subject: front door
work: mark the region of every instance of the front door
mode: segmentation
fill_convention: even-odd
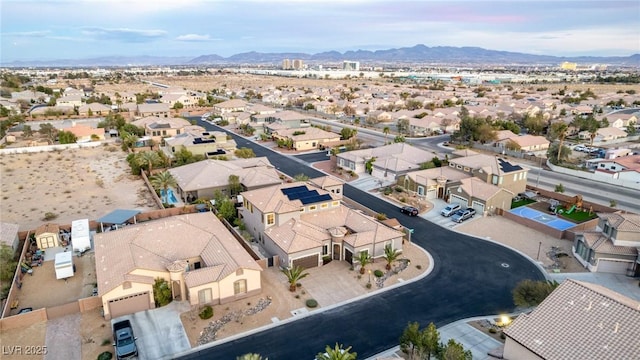
[[[349,249],[345,249],[345,261],[346,261],[351,264],[352,264],[352,259],[353,255],[351,251]]]
[[[443,187],[439,187],[438,189],[438,193],[437,197],[440,199],[442,199],[444,196],[444,189]]]
[[[333,260],[341,260],[340,257],[341,250],[341,246],[338,244],[334,244],[333,247]]]

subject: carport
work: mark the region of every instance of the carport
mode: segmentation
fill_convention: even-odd
[[[129,220],[133,219],[133,223],[136,224],[136,215],[142,212],[138,210],[118,209],[102,217],[97,220],[100,224],[101,232],[104,232],[104,224],[115,226],[115,230],[116,229],[125,225]]]

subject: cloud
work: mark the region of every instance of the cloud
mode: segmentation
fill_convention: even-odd
[[[149,42],[163,38],[167,35],[167,31],[154,29],[149,30],[141,29],[116,28],[86,27],[82,29],[82,34],[93,37],[99,40],[112,40],[133,43]]]
[[[18,32],[10,32],[2,33],[2,36],[6,36],[25,37],[32,37],[39,38],[48,36],[51,32],[52,31],[46,30],[41,30],[43,31],[38,31]]]
[[[186,34],[184,35],[180,35],[176,37],[177,42],[178,41],[193,42],[203,42],[215,40],[216,39],[211,38],[210,35],[206,34],[201,35],[199,34]]]

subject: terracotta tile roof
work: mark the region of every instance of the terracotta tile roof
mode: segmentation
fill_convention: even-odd
[[[218,265],[216,266],[208,267],[195,270],[187,272],[184,276],[186,286],[189,288],[206,284],[212,281],[212,279],[219,279],[221,273],[224,268],[224,265]]]
[[[451,159],[450,163],[477,170],[480,169],[490,174],[498,174],[502,175],[516,171],[527,169],[522,166],[508,161],[497,156],[481,154],[476,155],[468,156],[459,158]]]
[[[295,141],[314,140],[320,140],[329,139],[334,141],[338,141],[340,139],[340,135],[336,133],[332,132],[325,131],[321,129],[312,127],[302,129],[298,128],[292,128],[278,129],[274,132],[279,136],[286,137],[291,139]],[[300,135],[296,135],[297,132]]]
[[[281,190],[293,187],[305,186],[310,191],[316,191],[320,195],[329,194],[333,199],[337,199],[336,195],[324,190],[302,182],[294,182],[248,191],[242,193],[242,196],[252,204],[257,209],[263,213],[267,213],[272,212],[277,213],[298,212],[303,205],[300,200],[290,200]]]
[[[454,181],[459,181],[463,179],[472,177],[470,175],[461,171],[456,170],[448,166],[441,166],[443,167],[422,170],[414,171],[408,173],[405,175],[418,184],[425,185],[436,185],[438,177],[442,177],[449,182]]]
[[[321,177],[310,179],[309,182],[314,185],[315,185],[320,188],[323,189],[330,186],[344,185],[344,182],[336,178],[329,176],[321,176]]]
[[[613,227],[620,231],[631,232],[640,232],[640,214],[626,214],[617,212],[615,213],[598,213],[598,216],[603,219],[606,219],[609,223]]]
[[[638,251],[635,247],[625,246],[618,246],[614,245],[612,241],[600,232],[592,231],[590,232],[585,232],[581,234],[586,244],[592,249],[599,253],[605,254],[622,255],[637,255]]]
[[[480,199],[486,201],[490,199],[500,192],[503,191],[509,191],[499,187],[485,182],[478,178],[473,177],[471,178],[466,178],[461,180],[460,188],[466,193],[475,198]]]
[[[255,158],[250,161],[244,159],[228,161],[214,160],[210,159],[170,169],[168,170],[174,177],[180,188],[184,191],[193,191],[210,188],[223,187],[228,185],[228,180],[230,175],[236,175],[240,178],[240,182],[248,188],[278,184],[282,182],[277,172],[269,162],[268,159],[264,158]]]
[[[240,99],[230,99],[232,100],[225,101],[214,105],[215,108],[228,109],[239,108],[243,108],[247,106],[249,104],[245,101]]]
[[[433,154],[406,143],[397,143],[369,149],[350,151],[338,154],[337,156],[354,162],[359,163],[376,156],[376,160],[373,166],[383,166],[385,163],[396,168],[404,168],[399,164],[405,164],[407,169],[410,164],[418,169],[420,164],[433,159]],[[394,159],[399,161],[393,161]]]
[[[240,268],[261,270],[261,268],[240,245],[219,220],[209,212],[170,217],[128,226],[119,230],[96,234],[94,238],[97,280],[100,296],[118,286],[136,269],[142,269],[162,272],[166,272],[175,261],[182,260],[199,256],[204,263],[204,267],[223,266],[223,270],[219,272],[219,278],[209,278],[210,282],[217,281]]]
[[[44,233],[52,233],[59,234],[60,229],[58,224],[50,223],[46,223],[36,228],[35,235],[37,236]]]
[[[285,252],[289,254],[311,249],[321,246],[323,241],[332,239],[328,231],[322,228],[297,219],[291,219],[278,227],[271,227],[265,230],[265,235],[269,237],[273,242]]]
[[[588,283],[568,279],[554,291],[530,314],[521,314],[505,331],[506,335],[543,359],[640,359],[640,343],[637,338],[640,333],[640,303],[603,287]]]

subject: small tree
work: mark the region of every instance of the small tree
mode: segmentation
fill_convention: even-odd
[[[351,352],[352,347],[350,346],[344,349],[342,344],[336,343],[335,347],[333,348],[327,345],[324,353],[319,353],[316,355],[315,360],[356,360],[357,356],[357,352]]]
[[[154,296],[154,300],[157,308],[169,304],[172,300],[172,293],[170,288],[166,280],[158,277],[155,281],[153,286]]]
[[[241,158],[253,158],[257,156],[251,148],[242,147],[244,148],[237,149],[234,153],[236,157]]]
[[[425,344],[424,339],[420,330],[420,326],[418,322],[414,322],[407,325],[399,339],[400,347],[403,353],[407,354],[409,360],[421,358],[425,348]]]
[[[179,102],[179,101],[174,104],[173,109],[178,110],[178,109],[182,109],[184,108],[184,104],[180,103],[182,102]]]
[[[366,270],[365,269],[366,265],[367,265],[372,262],[371,256],[369,255],[367,251],[360,251],[357,260],[359,263],[361,267],[360,268],[360,274],[364,274]]]
[[[296,181],[305,181],[309,180],[309,176],[305,174],[301,173],[296,175],[292,178]]]
[[[166,171],[154,175],[150,178],[150,182],[153,187],[157,190],[163,189],[163,194],[162,200],[164,204],[168,203],[168,191],[169,187],[173,187],[177,186],[177,182],[170,172]]]
[[[281,272],[285,274],[289,283],[289,289],[291,292],[295,292],[298,281],[304,278],[310,274],[305,272],[303,267],[297,266],[293,266],[295,267],[281,269]]]
[[[423,347],[423,353],[426,359],[430,359],[432,355],[434,356],[439,353],[441,348],[440,341],[440,335],[438,330],[432,321],[421,333]]]
[[[136,154],[137,161],[142,168],[146,167],[148,176],[152,176],[151,175],[154,165],[160,163],[160,158],[157,152],[151,151],[145,151]]]
[[[242,186],[238,175],[229,175],[228,180],[229,191],[231,195],[235,195],[240,193],[242,190]]]
[[[5,245],[0,245],[0,281],[6,282],[7,281],[11,281],[13,278],[17,264],[15,260],[14,252],[12,247]]]
[[[265,358],[263,359],[262,356],[256,353],[249,353],[238,357],[235,359],[238,360],[268,360],[268,358]]]
[[[439,360],[473,360],[472,352],[469,350],[465,350],[464,347],[453,339],[450,339],[446,345],[441,345],[441,351],[438,357]]]
[[[77,139],[76,135],[71,132],[67,131],[60,131],[58,134],[58,139],[60,144],[70,144],[74,143],[78,140]]]
[[[516,285],[512,292],[514,304],[521,307],[526,307],[537,306],[554,290],[560,285],[555,281],[543,281],[523,280]]]
[[[42,135],[46,137],[51,141],[53,142],[54,139],[57,131],[55,127],[51,124],[49,123],[45,123],[40,125],[38,132]]]
[[[564,193],[565,191],[564,187],[562,183],[560,183],[556,185],[554,191],[560,193]]]
[[[29,138],[33,136],[33,131],[30,125],[24,125],[23,128],[23,135],[25,138]]]
[[[388,270],[392,269],[391,268],[392,263],[400,256],[400,252],[396,249],[392,248],[391,245],[386,245],[384,249],[385,254],[383,258],[387,261],[386,268]]]

